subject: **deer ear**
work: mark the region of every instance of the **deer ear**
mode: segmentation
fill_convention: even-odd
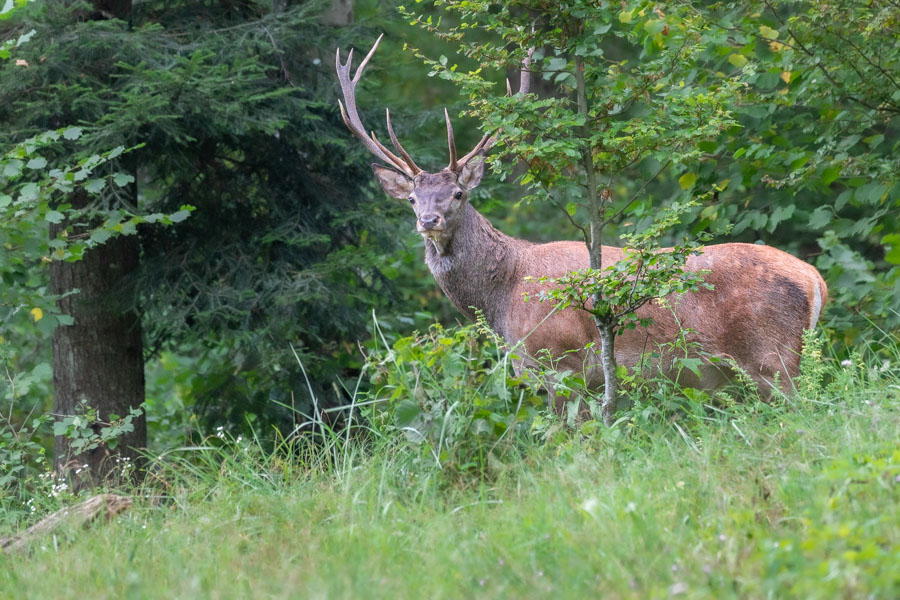
[[[372,168],[383,190],[393,198],[402,199],[408,198],[414,189],[414,184],[412,180],[404,174],[396,170],[373,163]]]
[[[484,167],[485,163],[483,153],[479,153],[466,162],[461,171],[458,177],[458,184],[465,189],[469,190],[473,189],[479,185],[484,174]]]

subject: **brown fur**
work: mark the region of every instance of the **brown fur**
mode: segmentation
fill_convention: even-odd
[[[460,311],[473,319],[473,308],[482,310],[488,322],[511,346],[524,340],[525,354],[524,367],[537,364],[544,349],[557,359],[556,368],[585,373],[589,386],[597,388],[603,379],[599,364],[599,334],[588,312],[572,308],[552,313],[552,305],[535,299],[543,284],[524,281],[525,277],[556,277],[588,267],[589,257],[585,243],[568,241],[534,244],[500,233],[463,198],[457,200],[454,195],[477,186],[482,172],[467,173],[465,188],[454,173],[445,170],[436,174],[422,173],[400,190],[389,190],[381,174],[382,184],[391,195],[412,194],[420,231],[425,237],[425,259],[438,284]],[[783,391],[791,391],[791,379],[797,376],[803,330],[812,325],[827,297],[826,283],[814,267],[778,249],[756,244],[732,243],[706,247],[701,255],[689,257],[687,265],[690,270],[709,270],[704,280],[715,288],[666,299],[674,310],[655,301],[638,310],[639,316],[652,318],[652,325],[620,333],[615,342],[616,363],[635,368],[643,356],[676,339],[680,329],[692,330],[688,340],[701,343],[703,351],[716,358],[731,359],[757,382],[766,396],[777,379]],[[730,379],[730,370],[724,362],[704,361],[701,378],[682,373],[682,384],[714,390]],[[621,248],[603,246],[604,267],[623,258]],[[654,366],[671,374],[674,356],[662,352]],[[441,217],[437,226],[426,230],[421,221],[430,222],[435,215]],[[593,340],[596,350],[582,350]]]

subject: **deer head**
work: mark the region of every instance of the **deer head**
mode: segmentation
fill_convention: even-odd
[[[469,192],[480,184],[484,171],[484,155],[496,138],[486,134],[470,152],[458,159],[452,125],[448,112],[444,109],[450,160],[446,167],[435,173],[422,171],[398,141],[391,124],[389,108],[386,111],[387,131],[397,154],[390,151],[378,140],[373,131],[367,134],[356,108],[355,89],[367,64],[383,38],[381,34],[351,79],[350,74],[353,52],[352,48],[345,64],[341,63],[340,48],[337,52],[336,68],[346,106],[338,101],[345,124],[370,152],[387,165],[373,164],[373,170],[383,190],[393,198],[408,199],[417,217],[416,228],[423,237],[432,240],[440,253],[449,245],[464,213]],[[529,69],[533,47],[527,54],[521,73],[519,94],[527,94],[530,87],[530,73]],[[512,94],[507,80],[507,94]]]

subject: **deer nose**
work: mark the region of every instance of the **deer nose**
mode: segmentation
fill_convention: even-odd
[[[441,217],[437,215],[424,215],[419,221],[423,230],[430,230],[435,229],[439,225],[441,221]]]

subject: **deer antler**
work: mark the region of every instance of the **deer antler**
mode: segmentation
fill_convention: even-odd
[[[485,135],[471,151],[458,160],[456,158],[456,151],[452,127],[445,108],[445,115],[448,133],[448,143],[450,147],[450,164],[447,168],[454,171],[461,169],[469,160],[482,151],[487,151],[493,144],[496,140],[496,136]],[[518,95],[523,96],[530,92],[531,74],[530,66],[535,48],[531,47],[527,52],[522,64],[520,72],[520,83]],[[513,96],[509,79],[506,82],[507,92],[507,96]]]
[[[422,171],[415,163],[399,142],[391,125],[389,110],[387,112],[387,127],[392,143],[401,156],[397,156],[378,141],[373,132],[367,135],[366,130],[358,114],[355,97],[355,89],[362,76],[364,69],[376,50],[383,36],[383,33],[377,39],[369,52],[357,68],[355,75],[351,79],[350,74],[354,50],[350,50],[346,64],[341,64],[341,54],[339,48],[336,53],[336,69],[346,107],[338,100],[343,119],[347,127],[364,145],[371,153],[381,160],[398,169],[410,177],[414,177]]]

